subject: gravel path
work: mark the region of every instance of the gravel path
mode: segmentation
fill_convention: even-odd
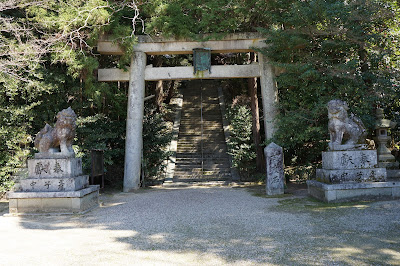
[[[157,188],[142,190],[138,193],[130,194],[121,193],[102,195],[102,206],[84,215],[78,216],[6,217],[0,216],[0,265],[185,265],[333,265],[400,265],[400,200],[369,203],[362,202],[347,204],[323,204],[302,196],[290,196],[278,198],[263,197],[261,188],[201,187],[167,189]]]

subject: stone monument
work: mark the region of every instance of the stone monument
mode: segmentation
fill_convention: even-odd
[[[99,185],[89,186],[89,179],[87,175],[83,175],[82,170],[82,162],[81,158],[76,158],[72,146],[73,140],[75,136],[76,122],[76,114],[70,107],[61,111],[57,115],[57,121],[54,128],[47,124],[37,135],[35,139],[35,146],[40,152],[35,154],[35,159],[28,159],[28,178],[20,180],[20,191],[12,192],[8,194],[9,202],[9,212],[14,215],[23,214],[52,213],[63,213],[68,214],[84,212],[98,205],[98,199]]]
[[[328,127],[330,135],[329,151],[322,153],[322,169],[317,169],[316,174],[317,180],[326,183],[362,182],[373,181],[386,181],[386,168],[378,168],[377,154],[377,150],[369,150],[365,143],[366,133],[365,127],[360,119],[353,114],[349,117],[347,113],[348,107],[347,103],[340,100],[333,100],[328,103],[328,114],[329,120]]]
[[[266,195],[275,195],[284,194],[284,172],[283,155],[283,151],[282,147],[281,147],[276,144],[272,142],[266,148],[265,146],[264,152],[266,160],[266,174],[267,172],[266,181]]]
[[[307,181],[309,194],[315,197],[328,202],[354,200],[363,198],[382,197],[400,197],[400,184],[386,182],[387,176],[386,168],[379,167],[378,162],[377,150],[369,150],[367,145],[365,144],[366,130],[361,120],[352,113],[349,117],[347,112],[349,108],[346,102],[339,100],[333,100],[328,103],[328,114],[329,120],[328,127],[330,135],[329,151],[322,153],[322,169],[316,169],[316,180],[311,180]]]

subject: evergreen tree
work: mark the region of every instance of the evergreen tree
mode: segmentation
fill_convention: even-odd
[[[398,103],[398,32],[399,9],[396,1],[351,0],[347,1],[327,0],[322,1],[316,0],[299,1],[295,0],[272,0],[267,2],[270,15],[270,27],[262,30],[267,38],[268,47],[262,51],[282,74],[277,77],[280,105],[279,103],[280,115],[277,121],[279,129],[275,139],[285,147],[286,163],[295,165],[313,163],[320,159],[320,152],[326,149],[328,136],[326,103],[335,98],[347,101],[353,112],[361,117],[372,134],[374,122],[374,107],[381,106],[387,108]]]

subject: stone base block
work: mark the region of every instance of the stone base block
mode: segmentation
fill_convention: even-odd
[[[398,169],[399,167],[399,162],[383,162],[379,161],[378,164],[379,167],[381,168],[394,169]]]
[[[322,152],[322,169],[360,169],[373,168],[377,167],[378,162],[377,155],[377,150],[351,150],[349,151],[334,151]]]
[[[400,169],[387,169],[387,178],[390,179],[399,179],[400,181]]]
[[[307,181],[308,191],[309,195],[322,201],[330,203],[351,201],[384,199],[396,199],[400,198],[400,181],[382,182],[356,183],[338,184],[327,184],[313,180]]]
[[[20,182],[21,190],[24,192],[53,192],[72,191],[76,191],[88,187],[89,183],[89,176],[85,175],[81,176],[66,178],[33,178],[21,179]]]
[[[35,153],[35,159],[62,159],[71,158],[75,158],[75,154],[72,150],[72,152],[68,152],[62,153],[59,148],[50,148],[48,153]]]
[[[339,183],[358,182],[380,182],[386,181],[387,177],[386,168],[373,168],[371,169],[352,169],[338,170],[316,169],[316,180],[322,182],[335,184]]]
[[[9,202],[9,215],[46,215],[51,214],[55,215],[62,214],[76,214],[83,213],[93,208],[98,206],[99,186],[95,185],[78,191],[68,192],[12,192],[8,194]]]
[[[266,194],[270,196],[280,195],[284,194],[284,188],[278,188],[274,189],[268,189],[266,190]]]
[[[82,175],[82,158],[62,158],[60,159],[32,159],[28,160],[28,169],[29,175],[28,173],[29,178],[54,178],[73,177]]]

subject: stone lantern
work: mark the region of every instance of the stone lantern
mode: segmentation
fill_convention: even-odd
[[[391,169],[395,169],[399,167],[399,164],[391,153],[387,146],[388,141],[390,141],[392,136],[388,135],[388,130],[395,127],[397,123],[384,118],[383,108],[377,108],[376,115],[378,119],[375,126],[376,134],[375,140],[377,144],[378,162],[379,167]]]

